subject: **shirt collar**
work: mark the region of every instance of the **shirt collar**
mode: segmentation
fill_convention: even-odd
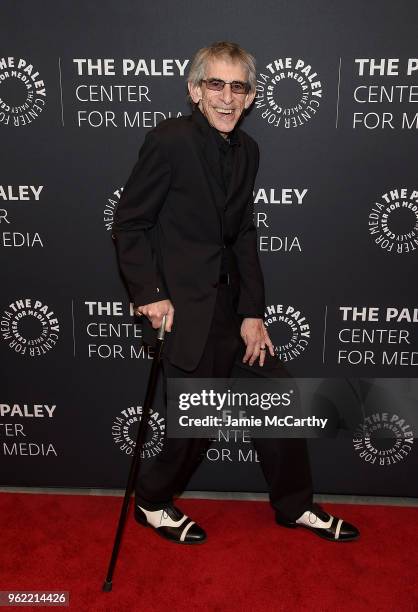
[[[240,145],[238,134],[238,129],[235,127],[229,135],[228,140],[223,137],[214,127],[210,125],[205,116],[200,110],[197,105],[193,111],[194,117],[201,126],[206,128],[210,128],[215,134],[216,139],[218,146],[223,147],[229,146]]]

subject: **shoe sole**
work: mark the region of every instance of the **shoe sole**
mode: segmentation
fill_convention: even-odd
[[[287,524],[276,521],[277,524],[282,527],[294,529],[299,528],[303,528],[320,537],[330,542],[341,543],[345,543],[354,541],[359,539],[360,535],[361,534],[357,534],[353,536],[342,539],[331,538],[324,534],[322,534],[318,531],[315,531],[309,527],[304,525],[294,524]]]
[[[141,525],[145,527],[150,527],[161,537],[167,541],[171,542],[176,544],[189,545],[203,544],[207,539],[207,535],[204,539],[193,541],[182,541],[173,539],[167,536],[156,528],[148,523],[148,522],[140,517],[135,513],[134,514],[135,520]]]
[[[331,538],[330,538],[324,534],[323,536],[319,531],[314,531],[308,527],[303,525],[297,525],[297,527],[301,527],[304,528],[314,534],[330,542],[341,543],[346,543],[354,541],[358,539],[360,534],[359,534],[352,536],[347,537],[343,539],[337,538],[339,539]]]

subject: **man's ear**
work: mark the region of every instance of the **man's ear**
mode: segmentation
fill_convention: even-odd
[[[199,85],[195,85],[189,82],[188,83],[188,87],[189,93],[191,98],[195,104],[198,104],[199,102],[202,98],[202,93],[201,86]]]
[[[244,105],[245,109],[248,109],[251,105],[253,103],[256,93],[256,91],[254,91],[247,94],[246,97]]]

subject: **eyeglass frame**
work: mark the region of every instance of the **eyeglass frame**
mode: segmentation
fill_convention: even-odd
[[[231,92],[240,95],[247,94],[251,91],[251,86],[249,82],[238,81],[236,80],[230,81],[226,81],[222,79],[213,77],[209,79],[201,79],[201,82],[205,82],[209,90],[214,91],[223,91],[226,84],[231,84]],[[224,84],[221,89],[215,89],[208,87],[207,83],[213,81],[218,81]],[[237,92],[232,89],[233,82],[239,84],[245,87],[245,91]]]

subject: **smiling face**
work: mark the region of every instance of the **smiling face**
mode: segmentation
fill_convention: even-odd
[[[206,117],[210,125],[214,126],[224,137],[232,131],[240,118],[244,110],[250,106],[255,96],[255,92],[250,92],[246,94],[242,94],[232,93],[230,84],[226,84],[221,92],[208,89],[204,81],[199,85],[188,84],[189,92],[192,99]],[[225,81],[236,81],[247,82],[248,78],[246,67],[239,61],[233,62],[229,59],[215,58],[207,62],[205,79],[221,79]]]

